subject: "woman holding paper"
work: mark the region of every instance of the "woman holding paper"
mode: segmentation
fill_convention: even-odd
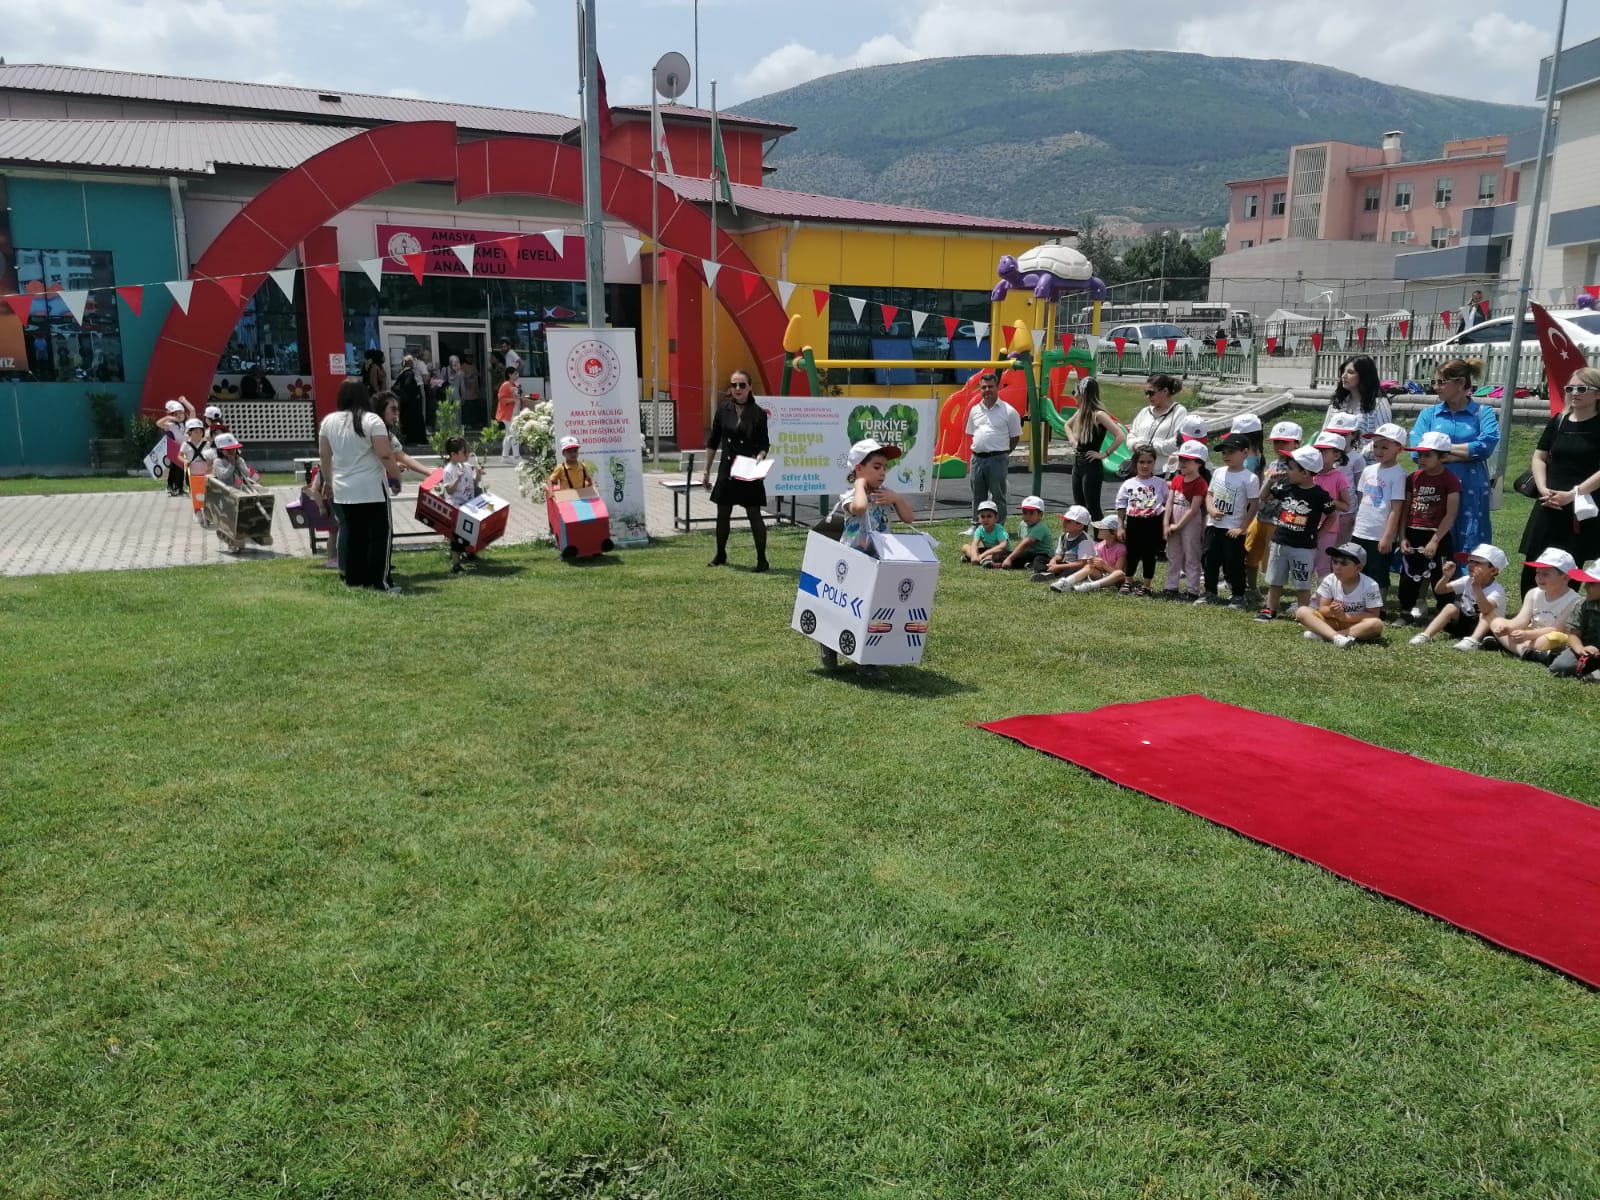
[[[707,566],[725,566],[732,511],[735,506],[743,507],[750,524],[757,558],[754,570],[759,573],[770,570],[766,555],[767,533],[761,512],[767,501],[764,485],[760,478],[741,479],[734,476],[734,460],[741,456],[761,462],[771,449],[765,412],[753,400],[750,373],[738,370],[731,373],[726,398],[718,406],[706,440],[707,460],[701,486],[710,486],[711,460],[720,447],[721,457],[716,484],[710,497],[716,506],[716,553]]]
[[[1600,370],[1585,367],[1574,372],[1566,385],[1563,412],[1548,421],[1532,457],[1531,470],[1539,498],[1529,516],[1520,545],[1525,559],[1532,559],[1546,546],[1567,550],[1580,564],[1600,555],[1600,516],[1589,513],[1600,489],[1600,413],[1596,410],[1600,394]],[[1533,590],[1532,569],[1524,567],[1522,592],[1525,596]]]

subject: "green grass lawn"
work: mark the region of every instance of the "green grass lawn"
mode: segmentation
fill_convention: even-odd
[[[480,574],[451,578],[436,551],[402,556],[403,598],[350,593],[306,561],[0,581],[11,655],[0,655],[0,756],[7,765],[0,850],[0,1135],[8,1197],[769,1197],[1591,1197],[1600,1193],[1600,1004],[1592,991],[1466,934],[1158,802],[971,727],[971,721],[1191,692],[1275,712],[1458,767],[1548,787],[1596,804],[1592,692],[1501,657],[1395,645],[1342,653],[1225,613],[1100,596],[1062,597],[1015,576],[946,569],[925,664],[873,682],[819,673],[813,645],[787,630],[802,536],[774,534],[774,575],[707,569],[703,535],[581,567],[534,547],[494,551]],[[1337,763],[1315,763],[1285,789],[1336,787]],[[1218,755],[1195,771],[1227,771],[1228,732],[1218,729]]]
[[[124,474],[111,476],[20,476],[0,478],[0,497],[6,496],[155,491],[165,487],[163,483],[150,479],[147,475],[129,476]],[[262,483],[268,487],[287,486],[299,482],[299,476],[292,472],[262,472]]]

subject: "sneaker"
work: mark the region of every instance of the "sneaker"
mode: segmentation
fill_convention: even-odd
[[[1215,593],[1208,593],[1192,600],[1193,606],[1203,606],[1220,605],[1221,601],[1220,596]]]
[[[1248,605],[1241,599],[1230,599],[1222,606],[1227,610],[1234,611],[1243,613],[1248,611]]]
[[[1485,635],[1479,642],[1480,648],[1485,651],[1496,652],[1505,652],[1504,648],[1495,636],[1491,635]]]
[[[1418,646],[1429,644],[1430,639],[1426,633],[1418,633],[1409,639],[1409,644]]]
[[[1050,584],[1050,589],[1059,593],[1065,593],[1071,591],[1076,590],[1076,585],[1070,584],[1066,576],[1056,580]]]
[[[1321,640],[1319,635],[1315,632],[1309,629],[1303,631],[1302,636],[1304,640],[1313,641],[1317,641]]]
[[[1095,585],[1091,582],[1085,581],[1071,586],[1073,592],[1080,593],[1084,593],[1097,590]]]
[[[1462,638],[1454,644],[1454,649],[1461,651],[1476,651],[1482,648],[1478,640],[1469,636]]]
[[[1523,653],[1522,658],[1526,661],[1540,665],[1549,666],[1555,659],[1557,652],[1549,650],[1530,650]]]
[[[1353,637],[1343,634],[1339,634],[1334,636],[1331,644],[1341,649],[1350,647],[1356,641]]]
[[[1280,611],[1282,616],[1286,618],[1291,618],[1300,606],[1297,602],[1292,601],[1285,604]]]
[[[991,559],[982,561],[980,565],[986,569],[1000,569],[1001,565],[998,561]]]
[[[1255,620],[1259,622],[1270,622],[1274,620],[1276,614],[1269,608],[1262,607],[1256,615]]]
[[[1029,577],[1031,582],[1044,582],[1050,579],[1049,574],[1045,571],[1034,571]]]
[[[1407,615],[1413,621],[1421,621],[1425,615],[1424,610],[1419,606],[1414,606]]]

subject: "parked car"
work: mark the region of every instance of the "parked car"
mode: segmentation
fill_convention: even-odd
[[[1513,321],[1509,315],[1490,319],[1426,347],[1426,351],[1458,351],[1465,354],[1479,345],[1508,345]],[[1576,346],[1600,349],[1600,310],[1564,309],[1550,312],[1557,324]],[[1523,319],[1522,342],[1525,346],[1537,344],[1537,331],[1531,313]]]
[[[1101,336],[1104,343],[1119,337],[1126,339],[1125,353],[1130,351],[1141,355],[1154,351],[1165,355],[1167,342],[1172,339],[1176,342],[1174,354],[1198,355],[1210,348],[1199,340],[1189,335],[1181,326],[1169,323],[1156,322],[1152,323],[1126,323],[1111,327]]]

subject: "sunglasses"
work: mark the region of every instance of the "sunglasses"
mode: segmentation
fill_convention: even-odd
[[[1566,395],[1580,395],[1585,394],[1595,389],[1587,385],[1577,385],[1569,384],[1562,389]]]
[[[752,386],[748,383],[738,382],[731,382],[728,386],[729,390],[748,390]]]
[[[1143,394],[1147,397],[1150,397],[1156,394],[1159,389],[1145,389]]]

